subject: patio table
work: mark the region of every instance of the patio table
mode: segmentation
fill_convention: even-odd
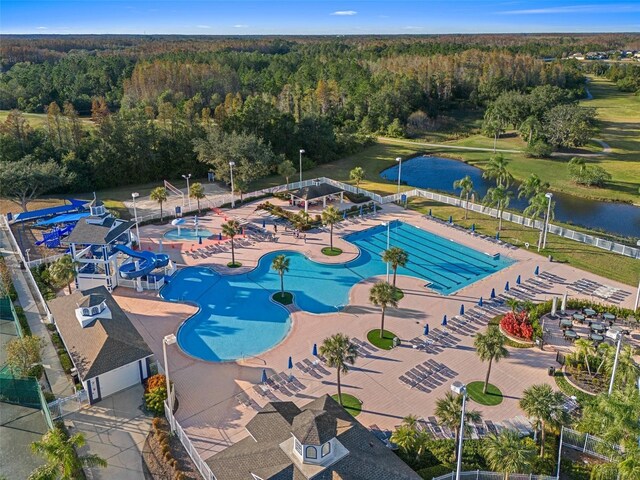
[[[564,329],[567,328],[571,328],[573,325],[572,321],[567,319],[564,319],[559,322],[559,326]]]
[[[574,330],[570,329],[566,329],[563,334],[565,339],[574,340],[578,338],[578,337],[577,333]]]
[[[601,335],[593,333],[591,333],[589,337],[592,341],[597,342],[602,342],[604,339],[605,338]]]
[[[599,323],[595,322],[591,324],[591,331],[594,332],[604,332],[605,328],[605,326],[601,323]]]
[[[585,320],[585,316],[583,314],[575,313],[572,315],[573,319],[574,319],[581,322]]]
[[[614,314],[608,313],[604,313],[603,315],[603,319],[606,321],[610,322],[611,325],[614,321],[615,321],[616,317]]]
[[[585,308],[583,311],[583,313],[587,316],[594,316],[596,315],[596,311],[592,309],[589,308]]]
[[[620,326],[616,325],[609,328],[608,332],[611,333],[614,337],[618,337],[616,336],[621,333],[624,334],[630,334],[630,330],[629,329],[622,326]]]

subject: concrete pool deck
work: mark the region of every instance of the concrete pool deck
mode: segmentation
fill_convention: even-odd
[[[334,227],[334,244],[345,252],[337,257],[325,257],[320,250],[329,244],[328,232],[307,233],[306,241],[278,228],[278,242],[265,241],[236,249],[236,259],[243,263],[243,268],[230,270],[226,266],[232,256],[227,252],[195,258],[185,252],[218,242],[205,239],[202,246],[192,242],[173,245],[163,240],[163,251],[180,265],[210,266],[225,274],[253,269],[261,255],[274,250],[292,250],[301,252],[317,262],[342,263],[357,256],[357,248],[339,237],[392,220],[401,220],[482,252],[509,256],[517,262],[448,296],[442,296],[424,288],[424,282],[415,278],[398,276],[398,285],[406,293],[398,308],[387,311],[385,328],[392,331],[405,341],[421,335],[425,322],[433,329],[439,326],[443,315],[456,316],[462,303],[468,309],[472,308],[480,297],[488,298],[492,288],[501,293],[507,280],[513,286],[519,274],[524,281],[534,276],[536,265],[543,272],[553,273],[565,279],[537,296],[537,300],[549,299],[553,295],[562,296],[571,282],[584,278],[629,291],[633,288],[562,264],[552,263],[531,251],[508,248],[427,219],[416,212],[387,204],[377,216],[343,222]],[[380,312],[368,300],[370,286],[376,279],[367,279],[355,285],[351,291],[349,305],[339,313],[316,315],[292,308],[292,328],[286,339],[265,354],[229,363],[212,363],[196,360],[184,354],[177,345],[169,347],[169,369],[180,403],[176,417],[205,459],[246,436],[244,425],[257,413],[254,408],[241,405],[234,396],[245,391],[255,405],[264,405],[268,400],[252,390],[260,381],[263,367],[271,374],[287,370],[287,359],[292,355],[294,364],[311,356],[312,346],[333,333],[341,332],[365,341],[368,330],[379,328]],[[366,426],[374,424],[391,430],[405,415],[413,414],[425,417],[433,415],[436,400],[449,390],[449,380],[428,394],[402,385],[397,378],[420,362],[431,358],[457,372],[455,379],[464,382],[484,379],[487,365],[478,362],[473,345],[473,336],[460,336],[459,342],[435,355],[404,346],[388,351],[378,351],[368,357],[359,359],[351,372],[343,378],[343,391],[358,396],[363,402],[363,412],[357,419]],[[555,365],[555,351],[509,348],[511,356],[492,366],[491,382],[500,388],[505,396],[503,403],[495,408],[471,404],[488,419],[497,421],[522,415],[517,402],[524,389],[536,383],[555,383],[547,374],[547,367]],[[166,334],[175,333],[181,323],[196,310],[193,306],[161,301],[155,292],[138,293],[127,288],[117,288],[113,294],[162,364],[162,339]],[[311,397],[336,391],[334,372],[317,378],[294,368],[292,373],[306,387],[295,396],[278,398],[304,404]],[[257,202],[217,214],[212,212],[199,220],[201,226],[217,233],[224,220],[232,217],[261,226],[263,217],[255,209]],[[157,249],[157,240],[171,225],[140,227],[143,247]],[[619,305],[631,308],[634,296],[629,294]],[[568,291],[570,297],[587,297]],[[267,220],[267,230],[274,232],[271,223]]]

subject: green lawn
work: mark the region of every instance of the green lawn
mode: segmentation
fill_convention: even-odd
[[[337,247],[332,247],[334,248],[328,247],[324,247],[321,251],[323,255],[330,256],[337,256],[343,253],[341,249]]]
[[[26,113],[22,112],[24,117],[32,128],[42,127],[47,125],[47,115],[43,113]],[[89,128],[93,127],[93,123],[89,117],[80,117],[83,126]],[[0,123],[4,122],[8,116],[10,112],[9,110],[0,110]]]
[[[282,293],[278,292],[271,296],[274,301],[286,306],[292,304],[293,302],[293,296],[290,292],[286,292]]]
[[[358,416],[361,413],[362,403],[359,399],[352,395],[344,393],[341,394],[342,404],[346,411],[354,417]],[[339,401],[338,395],[336,394],[331,396],[334,400]]]
[[[490,384],[488,385],[486,394],[483,393],[484,382],[480,381],[470,382],[466,387],[469,397],[477,403],[487,406],[494,406],[502,403],[503,397],[501,391],[494,385]]]
[[[383,336],[384,337],[380,338],[380,328],[369,331],[367,335],[367,339],[370,343],[378,348],[385,350],[389,350],[393,348],[393,338],[397,336],[396,334],[390,331],[383,330]]]

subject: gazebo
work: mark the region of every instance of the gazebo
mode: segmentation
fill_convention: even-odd
[[[293,204],[296,200],[300,201],[304,201],[305,212],[308,212],[309,202],[322,200],[324,209],[326,206],[327,197],[334,195],[340,194],[340,202],[343,203],[344,199],[344,191],[341,189],[332,185],[324,183],[320,183],[305,187],[289,193]]]

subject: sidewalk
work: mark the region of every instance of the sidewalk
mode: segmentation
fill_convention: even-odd
[[[37,335],[44,339],[44,344],[42,360],[52,392],[58,397],[65,397],[74,394],[73,385],[63,370],[47,329],[37,303],[29,288],[27,281],[11,248],[7,233],[4,229],[0,229],[0,255],[4,256],[12,275],[13,282],[18,295],[18,299],[23,309],[33,335]]]

